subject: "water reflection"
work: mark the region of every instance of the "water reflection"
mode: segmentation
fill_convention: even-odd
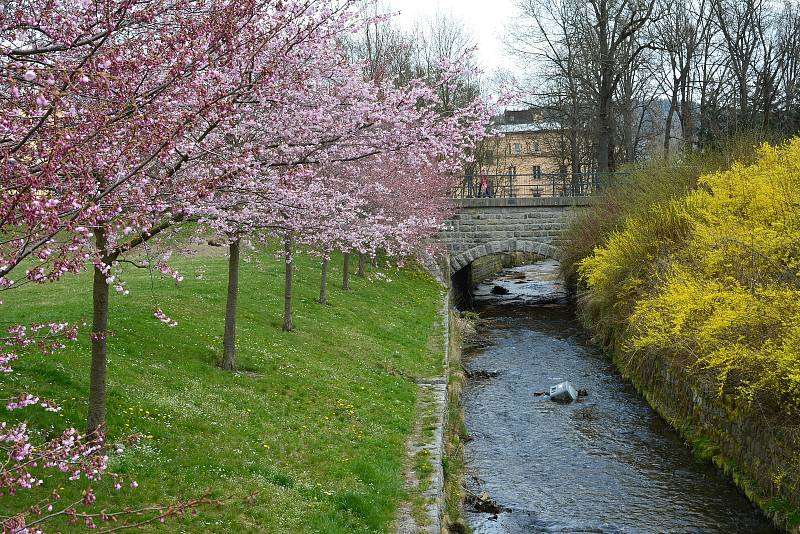
[[[498,370],[497,377],[470,380],[465,396],[465,413],[468,430],[473,440],[467,444],[468,490],[476,496],[484,492],[513,512],[496,515],[468,513],[469,522],[476,533],[535,533],[556,532],[579,533],[771,533],[776,532],[738,490],[712,467],[697,463],[678,435],[662,421],[618,374],[604,356],[587,344],[584,331],[576,323],[567,305],[564,287],[557,275],[558,264],[552,261],[505,271],[497,280],[476,289],[476,307],[487,323],[482,329],[483,347],[467,352],[466,365],[469,371]],[[578,388],[588,389],[589,397],[563,406],[535,394],[562,380],[569,380]],[[495,285],[507,289],[509,294],[492,294]]]

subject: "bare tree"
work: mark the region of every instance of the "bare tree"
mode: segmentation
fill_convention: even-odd
[[[596,122],[596,147],[597,171],[606,172],[613,170],[613,165],[610,160],[614,131],[614,118],[611,113],[614,94],[627,68],[637,56],[651,45],[647,40],[636,42],[640,31],[651,19],[655,5],[655,0],[638,1],[634,0],[587,0],[587,7],[577,10],[580,14],[578,31],[583,38],[582,42],[586,48],[585,56],[591,60],[593,83],[588,84],[595,96]]]
[[[673,119],[677,113],[681,124],[681,136],[685,145],[691,148],[693,137],[693,124],[691,114],[691,98],[692,68],[711,27],[707,0],[697,2],[664,2],[661,19],[651,26],[655,45],[660,52],[659,59],[662,65],[659,75],[662,88],[669,101],[665,119],[663,150],[665,155],[669,154],[671,140],[673,136]]]
[[[465,27],[462,21],[451,15],[440,12],[429,20],[418,23],[413,33],[413,39],[417,43],[414,62],[417,76],[427,80],[433,85],[438,87],[438,95],[442,103],[442,112],[450,112],[471,102],[480,95],[480,81],[477,76],[460,78],[452,84],[441,84],[443,73],[442,65],[463,61],[467,53],[476,47],[474,40]]]
[[[692,0],[677,2],[662,0],[517,0],[519,15],[509,34],[508,46],[526,69],[525,87],[530,103],[550,111],[562,127],[563,154],[568,150],[574,175],[586,158],[579,148],[589,145],[592,155],[587,166],[601,172],[614,170],[620,162],[637,160],[660,144],[662,154],[669,154],[678,138],[684,150],[714,146],[733,135],[750,131],[779,141],[800,131],[800,9],[794,0]]]
[[[571,107],[566,126],[572,132],[570,141],[574,173],[578,146],[577,125],[582,122],[580,116],[585,103],[590,104],[595,166],[600,173],[612,170],[616,119],[614,115],[614,97],[623,79],[627,74],[630,90],[636,75],[631,73],[640,54],[652,45],[642,29],[653,17],[656,0],[519,0],[518,5],[522,20],[512,31],[511,47],[523,54],[536,57],[550,67],[550,75],[564,79],[551,86],[564,89],[556,92],[566,97]],[[633,131],[633,112],[624,122],[629,133]],[[624,109],[632,109],[633,96],[629,90],[623,92],[630,100]]]
[[[540,66],[535,72],[528,72],[525,89],[534,98],[532,103],[548,111],[549,117],[560,124],[564,143],[559,148],[570,167],[573,183],[573,189],[578,187],[584,158],[581,152],[582,140],[586,134],[590,104],[587,97],[587,81],[586,65],[575,29],[577,24],[574,3],[557,0],[519,0],[517,6],[521,15],[512,26],[507,41],[508,49],[527,64]]]
[[[364,79],[381,80],[392,79],[399,85],[405,85],[414,77],[416,45],[413,40],[413,36],[402,30],[394,19],[385,17],[391,11],[386,4],[378,2],[374,3],[370,2],[367,5],[373,20],[364,27],[360,33],[352,37],[347,45],[352,61],[361,61],[364,65]]]

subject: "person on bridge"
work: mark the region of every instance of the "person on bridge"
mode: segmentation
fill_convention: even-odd
[[[489,197],[489,187],[488,178],[485,174],[481,174],[478,195],[478,197],[483,197],[481,196]]]
[[[466,173],[464,181],[464,192],[467,198],[472,198],[475,193],[474,175],[471,173]]]

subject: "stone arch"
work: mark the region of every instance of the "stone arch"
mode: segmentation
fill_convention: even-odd
[[[451,257],[450,262],[450,266],[453,273],[457,272],[477,259],[488,255],[518,252],[534,253],[539,255],[546,259],[560,259],[560,250],[554,246],[549,244],[526,240],[512,239],[493,241],[472,248],[455,256]]]

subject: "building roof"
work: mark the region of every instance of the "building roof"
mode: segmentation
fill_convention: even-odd
[[[491,126],[492,129],[500,133],[506,134],[517,133],[523,133],[549,131],[560,129],[560,125],[554,122],[543,121],[541,122],[514,124],[495,124]]]

